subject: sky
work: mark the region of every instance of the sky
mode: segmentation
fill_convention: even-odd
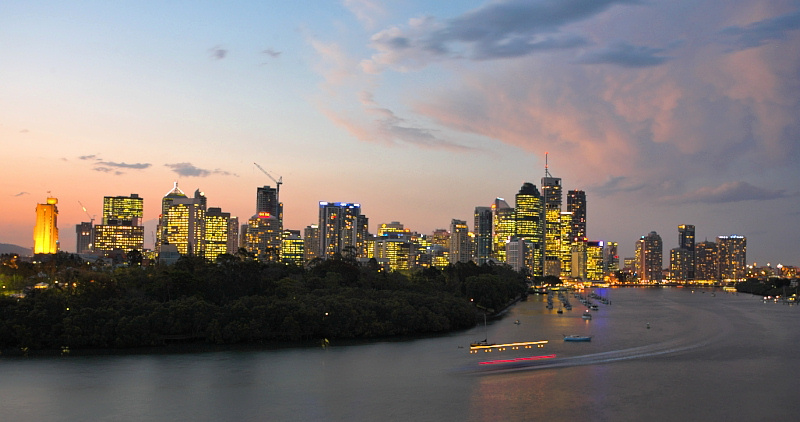
[[[735,234],[747,236],[748,263],[800,265],[800,0],[531,0],[434,2],[401,0],[283,1],[0,1],[0,242],[31,247],[36,205],[51,195],[58,198],[61,249],[75,252],[75,224],[101,217],[103,197],[137,194],[143,198],[149,249],[161,199],[175,183],[189,195],[199,188],[210,204],[245,220],[255,213],[256,187],[276,183],[253,164],[257,163],[281,184],[285,228],[300,230],[317,222],[318,201],[359,202],[374,234],[379,224],[397,221],[422,234],[449,227],[451,219],[467,220],[472,229],[474,208],[504,197],[510,204],[524,181],[540,186],[546,165],[567,189],[587,192],[587,232],[589,239],[618,242],[621,257],[632,256],[636,240],[654,230],[662,236],[665,255],[678,244],[678,224],[695,224],[697,241]]]

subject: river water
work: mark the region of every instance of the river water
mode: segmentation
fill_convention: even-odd
[[[800,408],[800,307],[764,302],[755,296],[677,288],[626,288],[594,290],[611,301],[608,305],[600,303],[591,320],[580,318],[584,308],[572,295],[567,296],[574,308],[561,314],[546,307],[545,296],[534,295],[510,308],[503,318],[469,330],[434,338],[352,345],[333,344],[327,348],[231,351],[178,354],[43,357],[0,357],[0,421],[20,421],[496,421],[580,420],[599,421],[728,421],[797,420]],[[548,340],[543,348],[470,353],[469,343],[486,338],[493,343]],[[563,334],[591,335],[591,342],[563,342]],[[516,360],[510,363],[480,364],[487,361]]]

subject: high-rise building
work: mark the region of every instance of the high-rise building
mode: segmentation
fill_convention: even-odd
[[[587,253],[588,239],[585,237],[574,239],[571,245],[571,271],[570,275],[573,279],[580,280],[585,280],[588,278],[587,265],[587,260],[588,258]]]
[[[663,246],[661,238],[654,230],[647,235],[642,237],[637,241],[636,248],[636,254],[637,262],[636,271],[640,281],[661,283],[663,274]]]
[[[175,183],[173,189],[162,198],[162,207],[157,229],[156,252],[160,254],[163,245],[175,245],[180,255],[187,255],[204,256],[205,222],[205,216],[207,200],[202,192],[196,190],[192,198],[187,197],[178,187],[177,181]]]
[[[530,274],[530,271],[533,266],[532,261],[534,260],[533,243],[525,238],[514,237],[506,243],[506,264],[512,267],[514,270],[519,272],[524,271]]]
[[[474,216],[475,251],[475,260],[476,264],[481,265],[489,262],[493,258],[492,251],[492,207],[475,207]]]
[[[686,251],[686,256],[683,262],[685,262],[684,267],[679,270],[684,277],[684,280],[695,280],[695,226],[684,224],[678,226],[679,232],[679,247]]]
[[[78,254],[88,254],[93,252],[94,233],[92,221],[88,222],[82,222],[76,225],[76,250]]]
[[[562,191],[561,178],[552,177],[546,165],[545,172],[545,176],[541,180],[541,186],[545,217],[545,244],[544,259],[545,275],[559,276],[561,268],[559,260],[561,252],[561,233],[560,220],[562,201]]]
[[[516,234],[516,217],[514,208],[510,207],[506,201],[502,198],[496,198],[492,206],[493,218],[493,251],[495,261],[499,263],[506,263],[506,243]]]
[[[34,229],[34,254],[54,254],[58,252],[59,248],[57,221],[58,212],[57,207],[58,200],[54,197],[48,197],[45,204],[37,204],[36,211],[36,221]]]
[[[103,203],[103,213],[102,224],[94,226],[94,251],[107,257],[116,251],[129,252],[134,250],[143,251],[144,245],[144,227],[142,223],[143,213],[143,199],[136,194],[128,196],[105,196]]]
[[[279,262],[281,258],[282,234],[280,219],[275,215],[267,211],[261,211],[248,220],[246,249],[251,254],[260,262]]]
[[[361,205],[356,203],[336,202],[319,202],[320,258],[328,259],[338,255],[345,257],[358,258],[366,256],[368,241],[368,219],[361,214]]]
[[[729,235],[727,236],[717,236],[718,256],[717,254],[718,268],[720,281],[727,282],[736,282],[744,280],[746,273],[746,237],[739,235]]]
[[[717,263],[717,244],[708,240],[696,244],[695,269],[695,279],[699,281],[710,282],[715,282],[719,279],[719,275]]]
[[[535,185],[527,182],[522,185],[515,197],[515,231],[514,236],[528,241],[532,258],[528,269],[531,275],[536,276],[541,276],[543,272],[544,229],[545,231],[543,202],[541,196]]]
[[[318,225],[314,224],[307,226],[304,230],[304,262],[308,263],[319,256],[319,248],[320,242]]]
[[[240,225],[239,220],[237,216],[231,216],[228,221],[229,222],[227,248],[228,254],[235,255],[238,251],[240,247]]]
[[[603,279],[603,257],[604,241],[588,241],[586,244],[586,279],[593,281],[599,281]]]
[[[221,208],[213,207],[207,209],[205,216],[205,241],[204,255],[207,260],[214,262],[219,255],[237,252],[228,249],[230,238],[230,213],[222,212]]]
[[[281,261],[288,264],[292,264],[298,266],[302,266],[305,260],[304,241],[301,237],[299,230],[284,230],[283,232],[281,252]]]
[[[561,236],[559,262],[561,275],[571,275],[572,271],[572,245],[576,238],[571,235],[573,231],[572,222],[573,216],[572,212],[567,211],[561,213],[560,218]]]
[[[670,249],[670,280],[683,282],[684,281],[691,280],[689,277],[689,272],[690,264],[693,260],[692,258],[693,252],[681,247]]]
[[[620,270],[620,261],[618,253],[618,242],[606,242],[605,246],[604,259],[605,274],[611,274],[615,273]]]
[[[584,191],[580,190],[569,190],[567,197],[567,211],[572,213],[572,220],[571,224],[572,228],[569,238],[570,239],[587,236],[586,225],[586,195]]]
[[[450,246],[449,263],[454,264],[459,262],[464,263],[471,261],[472,255],[471,239],[466,221],[456,219],[452,219],[450,227]]]
[[[271,215],[280,216],[282,212],[282,205],[279,201],[278,190],[269,186],[257,187],[256,213],[267,212]]]

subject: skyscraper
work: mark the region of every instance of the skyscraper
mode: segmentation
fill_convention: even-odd
[[[493,249],[495,261],[499,263],[506,263],[506,242],[512,238],[516,232],[516,221],[515,210],[509,206],[507,202],[502,198],[496,198],[492,206],[493,218]]]
[[[313,224],[308,226],[304,230],[304,262],[308,263],[319,256],[319,247],[320,243],[319,232],[319,225]]]
[[[54,254],[58,252],[59,247],[57,221],[58,211],[57,207],[58,199],[53,197],[48,197],[45,204],[37,204],[36,211],[36,221],[34,229],[34,254]]]
[[[567,211],[565,212],[561,212],[560,217],[561,236],[559,262],[560,260],[560,273],[563,275],[571,275],[572,271],[572,245],[576,238],[572,237],[573,228],[572,221],[574,214],[571,212]]]
[[[587,236],[586,225],[586,217],[587,213],[586,204],[586,196],[584,191],[580,190],[569,190],[567,198],[567,211],[572,213],[572,220],[571,224],[572,228],[569,238],[570,239]]]
[[[93,252],[94,232],[92,222],[82,222],[76,225],[76,250],[78,254],[88,254]]]
[[[221,208],[213,207],[207,209],[205,216],[205,242],[204,255],[207,260],[214,262],[220,254],[235,253],[235,251],[229,251],[228,247],[229,243],[230,235],[229,231],[231,226],[230,221],[230,213],[222,212]]]
[[[610,274],[617,272],[621,269],[619,264],[620,262],[618,254],[618,242],[606,242],[605,247],[604,257],[604,261],[605,273]]]
[[[735,282],[742,281],[746,275],[746,237],[739,235],[731,235],[727,236],[717,236],[718,253],[717,257],[719,276],[720,280],[724,282]]]
[[[94,226],[94,251],[102,254],[107,257],[115,251],[129,252],[133,250],[142,251],[144,247],[144,227],[142,223],[143,213],[143,199],[136,194],[132,194],[128,196],[105,196],[103,202],[103,213],[102,224]]]
[[[321,201],[319,205],[319,225],[320,239],[319,256],[324,259],[328,259],[338,255],[346,257],[358,258],[366,255],[368,219],[361,215],[361,205],[356,203],[336,202],[327,202]]]
[[[545,176],[541,180],[542,195],[544,207],[545,219],[545,228],[544,275],[548,275],[559,276],[561,268],[559,260],[561,247],[560,243],[561,239],[561,233],[560,220],[562,201],[562,192],[561,179],[552,177],[546,164],[545,171]]]
[[[663,269],[663,246],[661,238],[654,230],[647,235],[642,237],[637,241],[636,248],[636,256],[637,260],[636,271],[640,281],[660,283],[662,281]]]
[[[684,264],[680,271],[684,276],[684,280],[695,280],[695,226],[684,224],[678,226],[679,232],[679,248],[686,250],[685,257]]]
[[[475,245],[476,252],[475,255],[476,262],[479,266],[492,260],[492,207],[476,207],[474,214],[474,223]]]
[[[259,261],[264,262],[279,262],[281,258],[282,235],[283,235],[279,218],[275,215],[267,211],[261,211],[249,219],[246,234],[246,249],[251,254]]]
[[[173,189],[162,198],[162,209],[157,229],[156,252],[160,254],[163,245],[176,245],[179,255],[189,255],[204,256],[203,252],[205,235],[205,216],[207,200],[202,192],[196,190],[193,198],[187,197],[178,187],[177,181],[175,183]]]
[[[449,260],[452,265],[459,262],[464,263],[471,261],[471,239],[466,221],[454,219],[452,219],[450,227],[450,249]]]
[[[696,244],[695,269],[695,279],[699,281],[714,282],[718,281],[719,275],[717,261],[717,244],[706,240]]]
[[[298,266],[302,266],[304,262],[304,242],[300,235],[300,230],[284,230],[282,238],[281,257],[282,262]]]
[[[544,227],[544,215],[543,204],[541,196],[535,185],[527,182],[522,185],[515,197],[515,237],[528,241],[532,258],[528,269],[531,275],[536,276],[542,275],[543,271]]]

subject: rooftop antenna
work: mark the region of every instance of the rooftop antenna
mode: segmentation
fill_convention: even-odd
[[[553,176],[549,173],[548,164],[548,152],[546,152],[545,155],[545,177],[551,177]]]

